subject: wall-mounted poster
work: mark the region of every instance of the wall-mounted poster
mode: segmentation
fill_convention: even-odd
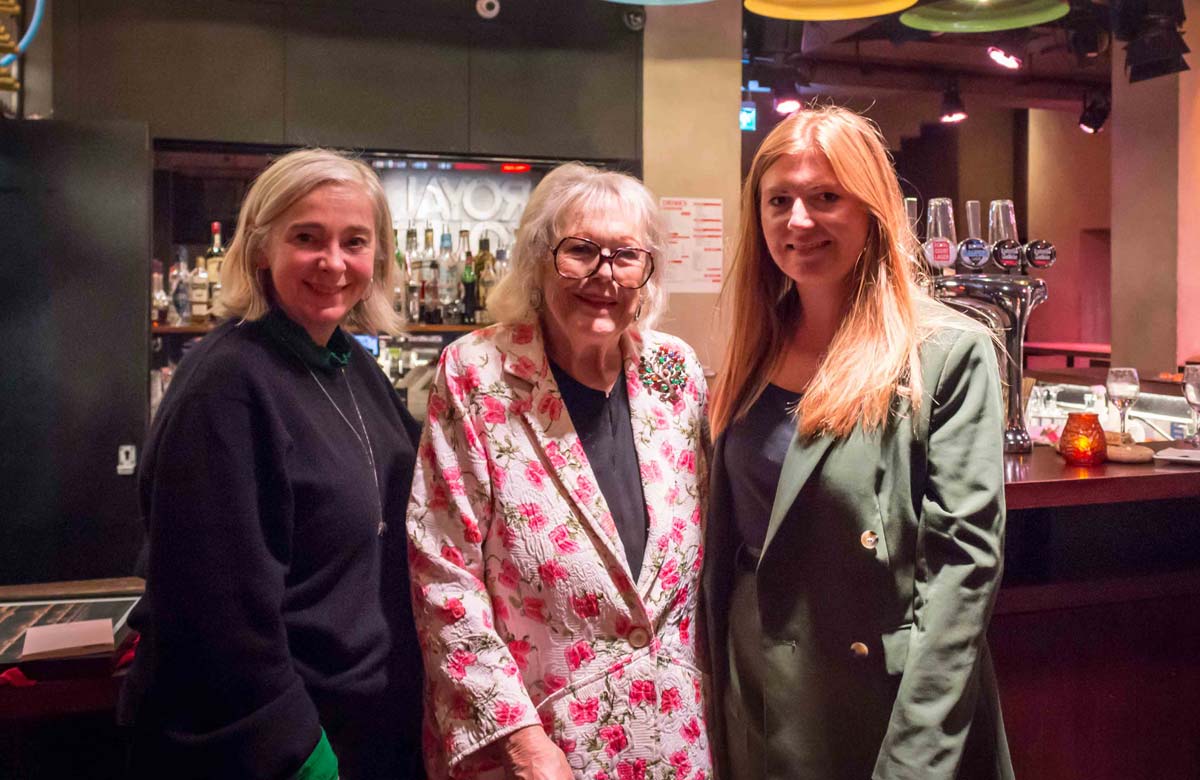
[[[667,233],[667,245],[662,269],[667,291],[674,293],[719,293],[722,280],[723,256],[723,204],[720,198],[661,198],[660,203]]]

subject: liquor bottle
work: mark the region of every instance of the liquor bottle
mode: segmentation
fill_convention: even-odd
[[[210,287],[209,294],[210,304],[215,304],[221,289],[221,272],[226,253],[222,241],[221,224],[218,220],[211,223],[211,243],[205,254],[206,269]]]
[[[191,309],[189,295],[189,278],[190,274],[187,267],[187,249],[180,247],[178,259],[171,271],[172,285],[171,291],[172,309],[168,316],[168,325],[185,325],[189,323],[191,318]]]
[[[202,257],[197,257],[194,269],[189,277],[188,292],[191,311],[191,323],[198,325],[208,324],[210,316],[210,301],[209,278],[206,267],[206,260]]]
[[[447,324],[455,322],[457,318],[455,306],[459,276],[453,250],[451,234],[447,225],[441,234],[438,260],[439,274],[438,292],[439,296],[440,321]]]
[[[420,323],[419,308],[420,274],[420,261],[416,228],[411,223],[406,232],[405,249],[405,254],[407,266],[407,290],[405,301],[408,311],[407,322],[412,323]]]
[[[508,273],[510,266],[507,249],[502,247],[496,250],[495,257],[495,267],[498,280],[502,280]]]
[[[440,317],[438,289],[439,275],[437,252],[434,243],[434,231],[431,224],[427,222],[424,234],[424,245],[422,251],[423,266],[422,270],[420,307],[421,311],[421,322],[428,324],[437,324]]]
[[[161,261],[154,259],[152,263],[150,308],[153,325],[160,326],[168,324],[171,307],[171,300],[164,288],[163,269]]]
[[[479,254],[476,259],[478,282],[478,304],[476,320],[481,324],[490,324],[493,320],[488,310],[488,300],[491,292],[498,280],[495,267],[495,257],[490,250],[490,240],[484,235],[479,242]]]
[[[469,249],[469,245],[467,245],[463,266],[463,270],[461,278],[462,292],[463,324],[477,324],[477,280],[474,261]]]
[[[408,281],[407,261],[400,241],[399,228],[394,228],[395,250],[395,259],[397,266],[397,274],[394,282],[393,297],[393,309],[400,317],[403,322],[408,322],[408,308],[406,300]]]

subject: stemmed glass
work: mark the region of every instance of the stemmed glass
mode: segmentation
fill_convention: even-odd
[[[1185,366],[1183,382],[1184,394],[1186,401],[1191,409],[1193,421],[1193,434],[1189,440],[1192,445],[1200,447],[1200,364],[1194,364]]]
[[[1120,433],[1123,441],[1125,435],[1126,427],[1126,414],[1137,399],[1140,391],[1139,377],[1135,368],[1110,368],[1107,373],[1106,388],[1109,399],[1118,410],[1120,417]]]

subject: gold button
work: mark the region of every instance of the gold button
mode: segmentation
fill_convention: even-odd
[[[850,645],[851,653],[857,658],[864,658],[868,656],[870,652],[869,648],[865,643],[859,642],[855,642]]]
[[[878,544],[878,535],[874,532],[869,530],[862,533],[860,537],[860,542],[863,547],[872,550],[876,548]]]
[[[641,627],[635,627],[629,632],[628,640],[631,646],[635,649],[640,649],[647,646],[650,640],[650,636],[648,631]]]

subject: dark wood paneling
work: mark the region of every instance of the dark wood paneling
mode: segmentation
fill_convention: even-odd
[[[188,0],[89,0],[79,3],[78,117],[89,119],[127,119],[149,121],[152,137],[282,144],[284,140],[283,103],[284,97],[283,8],[282,4],[217,0],[201,3]]]
[[[1004,718],[1016,776],[1022,780],[1120,780],[1200,777],[1200,624],[1193,617],[1199,591],[1186,595],[1171,595],[1084,607],[1001,614],[993,619],[989,634],[1000,689]]]
[[[447,3],[440,0],[218,0],[203,4],[190,0],[61,0],[62,25],[55,30],[56,78],[63,91],[55,100],[61,116],[82,119],[137,119],[149,122],[153,138],[277,144],[319,144],[339,147],[498,155],[636,160],[640,157],[641,35],[623,26],[623,6],[591,0],[559,0],[553,3],[504,2],[499,19],[484,21],[475,14],[473,2]]]
[[[471,49],[471,151],[475,153],[590,158],[633,159],[639,156],[640,64],[641,35],[609,25],[591,25],[581,22],[572,30],[551,31],[511,27],[480,29],[480,37]]]
[[[410,14],[363,10],[351,15],[342,10],[300,7],[289,10],[289,28],[286,38],[285,140],[297,144],[454,153],[467,152],[469,131],[465,120],[468,97],[468,42],[460,25],[414,20]]]

